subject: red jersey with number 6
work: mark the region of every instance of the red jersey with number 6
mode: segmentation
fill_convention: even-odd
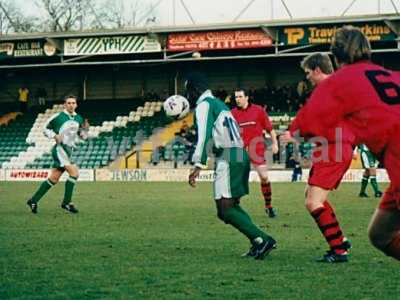
[[[336,129],[340,128],[342,132],[341,142],[347,142],[354,145],[365,143],[373,153],[380,154],[390,140],[394,132],[400,130],[400,73],[391,71],[367,61],[362,61],[344,66],[317,86],[306,105],[300,110],[289,129],[293,136],[298,129],[302,137],[312,137],[319,136],[327,138],[329,142],[338,142]]]

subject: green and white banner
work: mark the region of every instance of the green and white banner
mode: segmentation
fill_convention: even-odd
[[[134,35],[136,36],[122,36],[100,37],[73,39],[68,39],[64,41],[64,55],[68,56],[81,55],[97,55],[122,54],[152,52],[161,52],[161,44],[155,39],[151,39],[145,36]]]

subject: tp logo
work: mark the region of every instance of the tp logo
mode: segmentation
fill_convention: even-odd
[[[303,28],[286,28],[285,27],[284,32],[287,36],[287,41],[289,45],[296,44],[298,44],[300,39],[304,38],[305,33]]]

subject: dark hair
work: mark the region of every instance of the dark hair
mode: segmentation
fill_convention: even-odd
[[[317,67],[325,74],[330,74],[334,71],[332,63],[328,55],[327,54],[319,53],[314,53],[312,54],[307,56],[303,59],[301,63],[301,67],[302,67],[304,71],[306,68],[314,71]]]
[[[68,99],[72,98],[76,100],[77,103],[78,99],[77,96],[73,95],[68,95],[64,97],[64,104],[67,100]]]
[[[336,32],[331,45],[331,50],[336,60],[340,64],[351,64],[361,60],[370,60],[371,56],[371,47],[369,42],[367,38],[359,29],[352,26],[344,26],[336,31]]]
[[[245,89],[241,87],[236,87],[234,90],[234,92],[243,92],[244,94],[244,96],[248,96],[248,91]]]

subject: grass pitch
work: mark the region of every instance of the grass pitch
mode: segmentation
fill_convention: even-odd
[[[249,247],[247,239],[230,227],[217,220],[210,183],[202,183],[194,190],[184,183],[78,183],[74,200],[80,210],[78,215],[65,214],[59,207],[63,194],[64,184],[58,184],[39,202],[39,215],[32,215],[24,203],[37,187],[39,183],[10,183],[0,182],[0,299],[252,299],[399,299],[400,291],[399,283],[400,275],[398,262],[384,256],[369,245],[366,232],[367,226],[378,201],[373,198],[357,199],[358,184],[344,184],[329,198],[335,207],[345,235],[354,242],[349,263],[331,265],[315,263],[314,258],[323,254],[327,247],[318,229],[303,207],[304,184],[273,184],[273,201],[279,215],[275,220],[265,216],[258,184],[251,184],[251,194],[242,200],[243,207],[252,215],[254,221],[278,240],[278,248],[263,261],[239,257]]]

